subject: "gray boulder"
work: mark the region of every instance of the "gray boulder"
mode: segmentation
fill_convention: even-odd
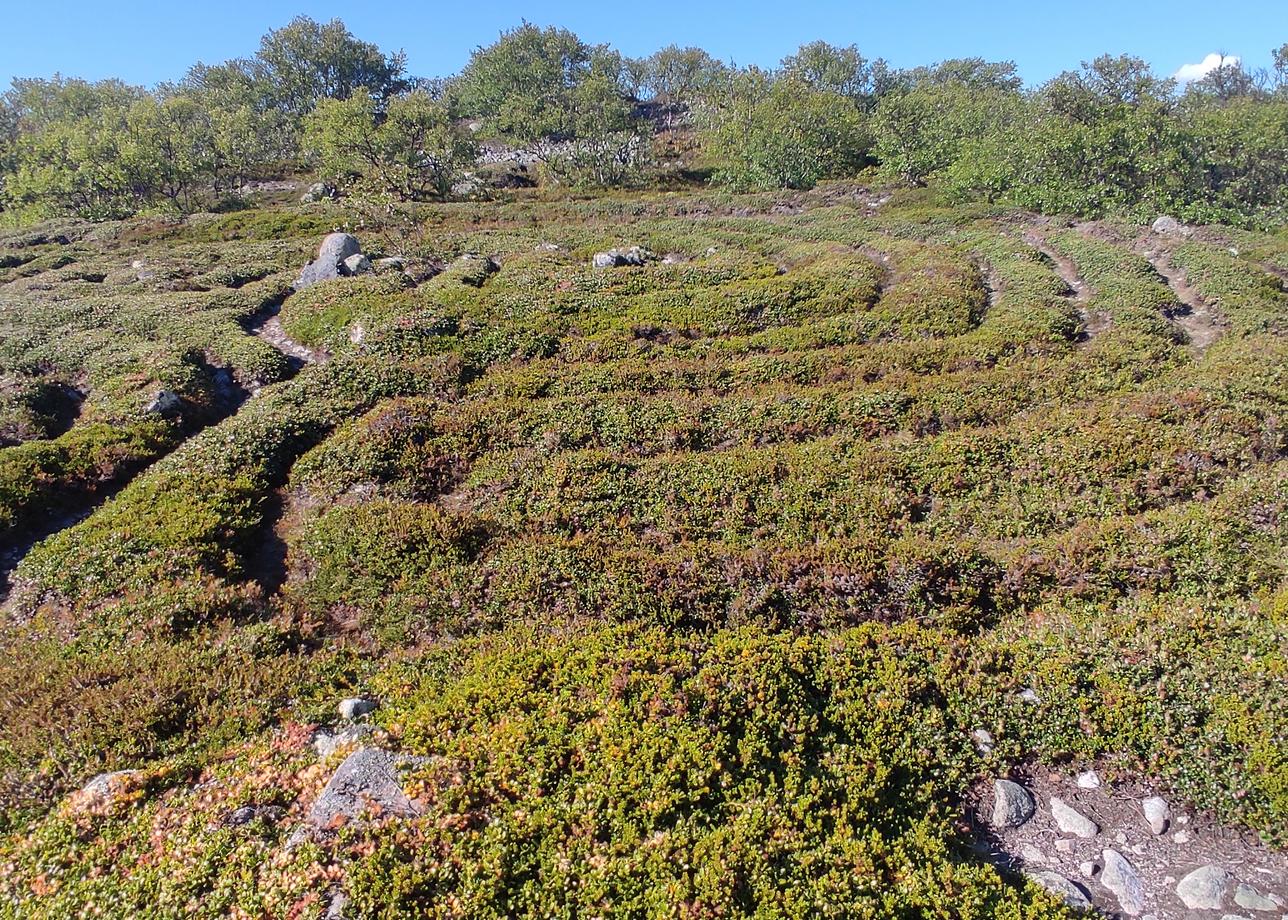
[[[992,824],[997,827],[1017,827],[1022,825],[1032,817],[1036,807],[1032,796],[1023,786],[1008,780],[1000,779],[994,781],[994,803],[992,815]]]
[[[294,285],[295,290],[300,291],[321,281],[332,279],[341,276],[341,265],[352,256],[361,255],[361,247],[357,238],[347,233],[333,233],[325,237],[314,260],[305,266]]]
[[[1026,872],[1026,875],[1042,887],[1058,897],[1062,898],[1069,907],[1082,910],[1089,910],[1092,906],[1092,902],[1083,888],[1067,878],[1057,873],[1044,870]]]
[[[1177,235],[1183,235],[1185,232],[1185,227],[1180,221],[1173,217],[1166,215],[1158,217],[1152,224],[1151,229],[1155,234],[1172,236]]]
[[[391,753],[377,748],[368,747],[357,750],[343,761],[307,814],[306,822],[317,830],[332,830],[347,821],[359,820],[368,815],[411,817],[420,813],[423,808],[410,799],[402,785],[402,772],[417,763],[418,759]]]
[[[1143,912],[1145,904],[1145,890],[1143,881],[1135,867],[1116,850],[1106,849],[1102,851],[1103,869],[1100,875],[1100,883],[1115,895],[1123,912],[1130,916],[1137,916]]]
[[[1231,880],[1230,874],[1223,868],[1213,865],[1206,865],[1186,875],[1176,886],[1176,893],[1186,907],[1192,910],[1201,909],[1221,909],[1228,892]]]
[[[592,259],[593,266],[597,268],[605,268],[627,266],[641,266],[654,258],[653,254],[638,245],[623,250],[615,249],[595,253]]]

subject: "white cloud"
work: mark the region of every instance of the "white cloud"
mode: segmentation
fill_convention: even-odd
[[[1225,56],[1215,53],[1210,53],[1201,62],[1194,64],[1185,64],[1176,71],[1174,78],[1181,83],[1187,83],[1200,80],[1216,69],[1224,64],[1228,66],[1237,66],[1240,62],[1240,58],[1236,56]]]

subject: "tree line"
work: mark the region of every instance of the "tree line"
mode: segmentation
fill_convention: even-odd
[[[1025,88],[1013,63],[964,58],[906,70],[826,42],[807,43],[773,69],[732,67],[698,48],[669,47],[641,59],[583,41],[568,30],[523,24],[474,52],[461,74],[432,80],[409,77],[405,58],[358,39],[338,19],[324,24],[302,17],[264,36],[254,57],[192,67],[181,80],[148,90],[115,80],[17,79],[0,99],[0,208],[19,221],[65,214],[103,220],[151,210],[187,211],[235,206],[248,181],[310,170],[344,193],[405,201],[442,200],[456,193],[486,144],[522,149],[548,182],[598,186],[643,185],[659,175],[658,138],[676,130],[690,139],[711,180],[736,189],[809,188],[821,180],[867,173],[915,186],[934,185],[951,200],[983,200],[1088,216],[1170,213],[1192,220],[1272,224],[1288,218],[1288,43],[1273,53],[1273,67],[1255,72],[1228,58],[1201,80],[1184,86],[1157,76],[1139,58],[1103,56],[1034,88]]]

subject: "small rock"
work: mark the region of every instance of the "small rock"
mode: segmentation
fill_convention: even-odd
[[[1126,834],[1121,831],[1115,832],[1115,840],[1117,843],[1125,845],[1128,839]]]
[[[1024,862],[1029,863],[1044,864],[1047,862],[1047,858],[1043,852],[1032,843],[1024,843],[1021,848],[1021,856]]]
[[[1033,690],[1029,688],[1025,688],[1016,695],[1019,700],[1027,704],[1034,705],[1039,704],[1041,700],[1038,694]]]
[[[1164,215],[1159,217],[1152,223],[1151,228],[1155,234],[1164,235],[1179,235],[1184,232],[1184,228],[1180,221],[1170,216]]]
[[[313,745],[320,759],[327,759],[342,747],[359,743],[374,733],[374,728],[367,724],[353,724],[341,728],[334,732],[318,731],[314,736]]]
[[[1070,806],[1062,799],[1058,797],[1052,797],[1050,801],[1050,809],[1058,828],[1065,833],[1070,833],[1084,839],[1088,839],[1095,836],[1099,831],[1099,825]]]
[[[1144,884],[1138,872],[1128,860],[1115,850],[1107,849],[1102,852],[1104,867],[1099,879],[1105,888],[1115,895],[1123,912],[1131,916],[1137,916],[1143,912],[1145,900]]]
[[[992,815],[992,824],[997,827],[1017,827],[1022,825],[1032,817],[1036,809],[1032,795],[1022,786],[1009,780],[999,779],[994,781],[994,805]]]
[[[1092,904],[1087,894],[1083,888],[1067,878],[1057,873],[1049,871],[1033,871],[1025,874],[1048,891],[1063,899],[1066,904],[1072,908],[1084,910],[1091,908]]]
[[[123,770],[99,774],[91,779],[85,786],[70,795],[66,803],[67,810],[72,814],[102,814],[110,810],[113,806],[144,786],[145,776],[141,770]]]
[[[550,242],[542,242],[536,246],[536,251],[543,252],[556,252],[561,251],[561,247],[557,244]]]
[[[1143,813],[1152,833],[1156,835],[1161,835],[1166,831],[1170,822],[1171,814],[1169,804],[1158,795],[1144,799],[1141,803]]]
[[[977,728],[971,733],[971,737],[977,752],[982,756],[992,752],[995,743],[992,734],[985,729],[981,728]]]
[[[1194,909],[1220,909],[1223,905],[1231,879],[1229,873],[1223,868],[1213,865],[1206,865],[1189,873],[1176,885],[1176,892],[1187,908]]]
[[[1238,906],[1247,909],[1257,911],[1273,911],[1278,909],[1279,905],[1269,897],[1262,894],[1255,888],[1249,885],[1241,883],[1236,886],[1234,900]]]
[[[1096,863],[1092,861],[1082,861],[1079,866],[1079,870],[1083,876],[1090,879],[1094,877],[1098,869],[1098,867]]]
[[[373,264],[367,256],[361,253],[358,253],[345,258],[341,263],[340,269],[342,274],[349,276],[355,276],[361,274],[373,272]]]
[[[164,416],[176,414],[183,408],[183,400],[179,395],[168,389],[160,389],[144,408],[145,413]]]
[[[669,265],[680,264],[688,261],[688,257],[681,253],[675,252],[665,253],[660,262],[665,265]]]
[[[1184,844],[1189,843],[1192,839],[1192,835],[1187,830],[1181,830],[1172,835],[1172,840],[1178,844]]]
[[[365,340],[366,329],[364,323],[356,323],[349,329],[349,340],[352,344],[359,345]]]
[[[377,708],[377,702],[368,699],[355,697],[342,700],[338,706],[340,718],[351,721],[356,719],[373,711]]]
[[[1055,850],[1063,854],[1071,854],[1075,851],[1075,846],[1073,841],[1067,838],[1058,838],[1054,843]]]
[[[1098,789],[1101,785],[1101,780],[1098,774],[1095,770],[1089,770],[1079,773],[1076,779],[1076,784],[1079,788],[1086,789]]]
[[[400,271],[405,269],[406,265],[406,260],[401,257],[384,257],[375,260],[373,264],[377,271]]]

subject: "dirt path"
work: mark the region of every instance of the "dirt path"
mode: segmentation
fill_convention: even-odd
[[[270,305],[250,320],[246,327],[248,333],[259,338],[282,353],[289,358],[295,371],[306,364],[326,363],[330,357],[325,351],[312,349],[290,338],[283,329],[280,319],[281,301]]]
[[[1143,237],[1136,247],[1139,254],[1146,258],[1171,289],[1177,299],[1186,309],[1169,313],[1168,318],[1184,331],[1190,343],[1202,352],[1224,334],[1224,325],[1207,302],[1188,282],[1183,271],[1172,262],[1170,249],[1154,235]]]
[[[1022,235],[1023,241],[1048,259],[1069,290],[1071,298],[1076,307],[1083,328],[1077,339],[1084,344],[1112,327],[1112,319],[1108,313],[1087,308],[1093,296],[1091,288],[1078,272],[1072,260],[1052,248],[1038,231],[1029,228]]]

